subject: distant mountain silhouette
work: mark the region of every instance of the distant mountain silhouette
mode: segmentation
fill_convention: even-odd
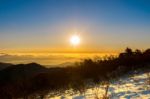
[[[64,62],[66,63],[62,63],[57,66],[62,67],[63,67],[75,65],[74,64],[73,62]]]
[[[32,77],[37,74],[42,73],[47,71],[48,69],[36,63],[32,63],[28,64],[25,64],[11,65],[8,64],[9,66],[1,71],[0,72],[0,80],[5,81],[12,80],[16,80],[28,78],[28,80],[31,76]]]
[[[4,63],[0,62],[0,70],[4,69],[12,65],[13,64],[8,63]]]

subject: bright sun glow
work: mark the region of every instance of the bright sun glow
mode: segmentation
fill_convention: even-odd
[[[80,43],[80,39],[79,36],[75,35],[73,35],[70,39],[71,44],[75,46],[79,44]]]

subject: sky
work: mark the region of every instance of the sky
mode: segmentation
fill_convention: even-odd
[[[145,49],[149,47],[150,41],[150,0],[0,0],[0,51],[3,52],[114,52],[120,51],[126,48],[126,47],[130,47],[134,49],[138,48],[139,49]],[[78,34],[82,42],[75,48],[71,45],[69,41],[70,37],[75,34]]]

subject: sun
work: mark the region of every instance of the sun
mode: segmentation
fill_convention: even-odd
[[[70,43],[75,46],[78,45],[79,45],[80,41],[80,39],[78,35],[73,35],[70,39]]]

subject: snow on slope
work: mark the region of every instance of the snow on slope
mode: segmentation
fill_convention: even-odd
[[[150,87],[148,83],[147,85],[148,77],[147,73],[140,73],[138,74],[132,74],[132,76],[126,76],[122,77],[117,81],[112,81],[109,88],[109,92],[108,92],[111,98],[112,99],[150,99]],[[101,94],[105,93],[104,92],[104,87],[100,85],[97,90],[97,87],[88,89],[87,90],[84,95],[78,94],[72,95],[66,94],[62,96],[51,97],[50,99],[95,99],[95,95],[96,93]]]

